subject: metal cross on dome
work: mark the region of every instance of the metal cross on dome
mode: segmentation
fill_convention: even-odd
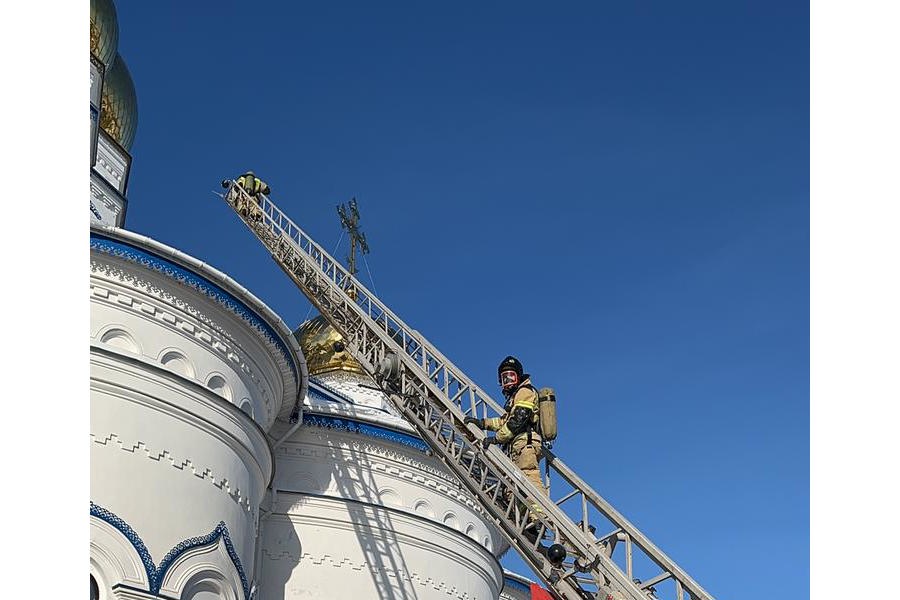
[[[337,205],[337,211],[341,221],[342,228],[346,230],[349,236],[351,243],[351,248],[350,253],[347,259],[349,272],[353,276],[357,274],[356,263],[356,251],[358,245],[362,254],[368,254],[369,250],[364,233],[359,228],[360,215],[358,210],[356,198],[352,197],[348,204]]]

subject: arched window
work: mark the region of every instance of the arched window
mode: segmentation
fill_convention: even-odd
[[[194,378],[194,369],[192,363],[184,354],[176,350],[170,350],[163,354],[160,361],[164,367],[174,372],[189,378]]]
[[[232,392],[224,377],[220,375],[216,374],[210,377],[207,383],[207,387],[230,402],[232,399]]]
[[[100,342],[131,353],[139,354],[140,350],[133,336],[128,332],[123,329],[117,328],[111,328],[100,337]]]
[[[231,587],[220,573],[212,573],[208,572],[195,575],[189,583],[185,587],[182,593],[183,600],[237,600],[237,591]]]
[[[241,401],[240,405],[240,409],[252,419],[254,415],[253,414],[253,409],[251,401],[246,398]]]
[[[453,512],[447,512],[443,518],[443,523],[449,527],[455,529],[459,529],[459,520]]]
[[[434,514],[430,504],[427,500],[421,499],[415,503],[414,508],[414,512],[422,515],[428,517],[433,518]]]
[[[99,600],[100,597],[99,592],[99,587],[93,575],[90,575],[90,600]]]

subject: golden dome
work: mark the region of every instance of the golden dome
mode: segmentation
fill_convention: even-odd
[[[117,13],[112,0],[90,0],[90,50],[103,64],[108,69],[112,63],[117,52],[118,34]]]
[[[104,80],[101,101],[100,126],[126,150],[130,150],[135,136],[137,124],[137,100],[134,85],[127,67],[121,56],[116,54],[114,61],[106,73]]]
[[[359,363],[343,348],[343,338],[328,322],[322,315],[302,324],[294,333],[306,359],[310,376],[317,375],[333,371],[342,371],[366,375]]]

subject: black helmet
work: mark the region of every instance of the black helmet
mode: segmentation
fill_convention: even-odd
[[[501,361],[498,367],[498,380],[503,390],[508,391],[514,388],[524,380],[524,370],[520,361],[512,356],[508,356]],[[508,376],[504,377],[504,373],[508,373],[515,372],[515,378]]]

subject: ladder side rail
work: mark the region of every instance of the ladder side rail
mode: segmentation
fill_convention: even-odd
[[[616,526],[629,536],[633,543],[651,560],[660,568],[669,573],[695,598],[699,600],[712,600],[712,596],[706,591],[635,526],[587,483],[583,480],[551,450],[543,449],[545,459],[554,471],[558,475],[584,496],[584,499]]]
[[[417,389],[417,395],[428,399],[439,415],[452,418],[446,428],[460,438],[452,442],[465,444],[469,441],[458,433],[464,430],[470,437],[473,431],[462,424],[462,415],[467,413],[461,401],[467,388],[463,386],[454,399],[448,395],[451,379],[463,384],[468,382],[473,411],[479,401],[484,405],[491,399],[469,381],[416,331],[412,330],[348,273],[267,198],[263,196],[259,201],[264,223],[246,223],[270,250],[278,263],[304,291],[313,291],[306,294],[331,322],[336,320],[335,308],[343,309],[343,321],[332,323],[347,339],[353,339],[363,356],[358,356],[371,374],[376,374],[378,362],[392,350],[412,375],[426,390]],[[560,529],[564,537],[579,548],[581,554],[593,562],[608,563],[603,570],[630,593],[633,585],[605,555],[598,552],[595,544],[587,542],[586,522],[580,530],[560,508],[537,490],[499,450],[494,449],[491,463],[501,474],[494,474],[514,483],[515,495],[542,506],[557,521],[557,527],[544,522],[548,529]],[[665,569],[696,598],[710,598],[698,585],[553,454],[549,453],[548,462],[567,482],[578,490],[599,511],[611,521],[633,532],[639,546],[657,565]],[[299,267],[290,252],[298,252],[304,269],[307,265],[302,259],[304,254],[309,257],[324,280],[325,288],[299,279],[293,271]],[[422,353],[422,364],[408,350],[407,339],[415,340]],[[354,299],[346,294],[349,284],[357,295]],[[278,245],[285,237],[292,242],[285,247]],[[371,318],[373,303],[379,316]],[[459,475],[465,481],[467,473],[464,469]],[[401,332],[402,345],[397,340],[397,331]],[[477,430],[476,441],[485,435]],[[449,462],[446,456],[441,454],[442,461]],[[376,339],[370,339],[373,331]]]

